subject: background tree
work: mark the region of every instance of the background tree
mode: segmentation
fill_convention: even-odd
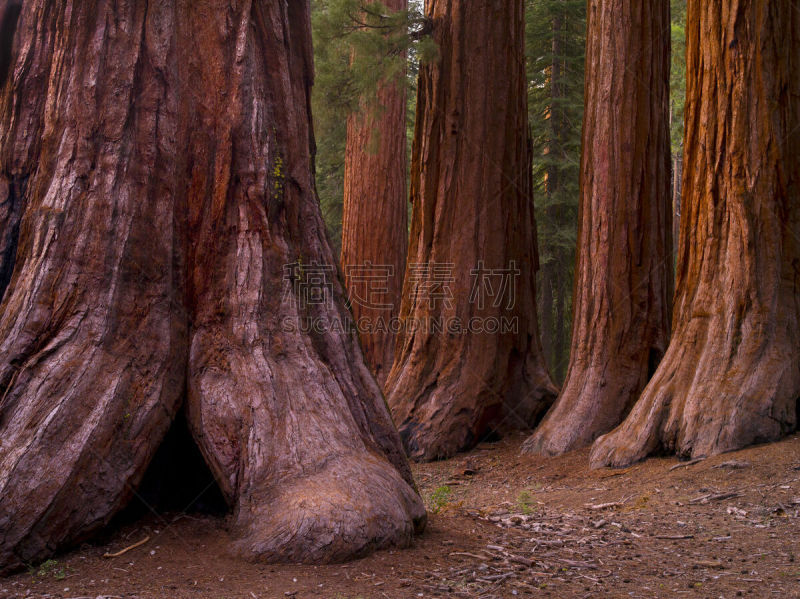
[[[308,267],[335,263],[313,188],[309,91],[312,80],[311,36],[307,2],[263,3],[184,0],[127,3],[96,0],[70,5],[34,0],[25,2],[14,37],[12,62],[0,105],[0,192],[3,205],[22,206],[18,247],[0,311],[0,572],[37,560],[103,526],[130,498],[188,388],[187,406],[193,434],[229,503],[236,508],[232,524],[240,553],[261,559],[315,562],[344,559],[386,545],[407,544],[426,516],[379,388],[367,370],[356,339],[350,333],[343,291],[335,276],[325,288],[325,303],[302,302]],[[306,318],[318,324],[314,329],[297,326]]]
[[[528,77],[530,124],[533,143],[533,165],[538,237],[541,252],[537,291],[543,350],[555,377],[563,379],[569,358],[572,294],[577,225],[584,70],[586,0],[525,0],[526,58]],[[397,64],[392,60],[377,63],[350,61],[355,48],[373,48],[365,54],[380,57],[386,49],[374,51],[382,42],[375,40],[377,28],[354,28],[351,13],[360,5],[355,0],[312,0],[317,77],[313,95],[315,126],[318,141],[317,180],[323,212],[334,246],[340,249],[343,215],[345,147],[347,116],[359,110],[357,100],[362,95],[375,96],[376,84],[388,72],[395,72]],[[408,140],[412,140],[416,106],[416,87],[419,64],[435,57],[436,49],[432,41],[412,33],[424,23],[420,0],[410,0],[406,28],[412,27],[411,43],[407,45],[408,58],[406,71]]]
[[[671,0],[671,42],[672,52],[670,78],[670,128],[671,144],[673,215],[673,250],[677,251],[679,238],[683,152],[684,124],[684,110],[686,87],[686,29],[686,0]]]
[[[554,376],[563,381],[569,355],[572,295],[578,213],[581,140],[583,105],[586,24],[586,0],[526,0],[526,48],[528,77],[530,121],[533,143],[533,168],[536,197],[536,214],[541,264],[537,288],[543,350]]]
[[[411,172],[412,217],[410,247],[400,316],[408,327],[399,336],[396,360],[385,387],[391,409],[410,455],[420,460],[444,457],[477,443],[487,432],[500,426],[530,426],[551,402],[555,392],[542,356],[536,320],[535,273],[538,265],[533,208],[524,59],[524,13],[522,0],[431,0],[425,13],[433,22],[433,37],[441,51],[439,61],[421,68],[418,92],[418,108]],[[479,293],[485,269],[518,269],[511,305],[490,298],[484,305],[470,299],[477,281]],[[503,333],[473,331],[465,334],[436,330],[432,323],[462,323],[465,328],[476,318],[504,318],[516,324]]]
[[[403,81],[387,80],[379,88],[376,101],[349,115],[345,159],[341,263],[355,321],[360,324],[359,333],[366,360],[381,385],[384,381],[393,363],[395,337],[390,324],[399,311],[408,240],[406,105],[406,89]],[[369,8],[364,12],[364,21],[378,21],[373,25],[379,29],[385,13]],[[408,0],[387,0],[386,9],[405,14]],[[406,63],[405,54],[401,52],[402,66]]]
[[[696,458],[739,448],[751,443],[771,441],[795,429],[800,388],[800,319],[798,264],[800,260],[800,204],[798,196],[800,169],[800,80],[795,76],[800,65],[800,12],[791,0],[764,2],[753,0],[725,0],[717,3],[689,0],[687,7],[687,92],[681,231],[672,341],[662,363],[629,416],[617,429],[597,440],[592,452],[592,465],[624,466],[658,450]]]
[[[365,107],[376,106],[381,82],[391,81],[397,84],[404,79],[407,93],[406,130],[413,132],[413,120],[419,62],[431,59],[436,53],[435,45],[428,36],[421,0],[407,0],[407,11],[392,11],[384,3],[368,0],[311,0],[316,77],[312,97],[314,121],[318,144],[316,158],[317,183],[323,215],[337,254],[341,251],[347,130],[350,115],[357,114],[377,116],[376,112]],[[371,139],[370,149],[376,150],[379,137]],[[406,156],[410,156],[410,144],[407,140]],[[406,135],[409,141],[413,135]]]
[[[672,244],[669,145],[669,73],[670,23],[669,0],[635,3],[618,0],[590,0],[587,39],[586,102],[584,118],[577,279],[575,289],[572,343],[568,375],[560,396],[535,433],[525,444],[525,451],[555,455],[584,446],[619,423],[635,401],[658,364],[668,344],[672,272]]]

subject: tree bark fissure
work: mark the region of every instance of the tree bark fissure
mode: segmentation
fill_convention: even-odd
[[[586,83],[578,257],[576,272],[572,343],[567,378],[557,402],[525,445],[525,451],[553,455],[585,446],[620,423],[637,398],[667,347],[672,273],[669,143],[669,3],[665,1],[635,4],[607,0],[593,0],[589,6]]]
[[[800,207],[798,187],[800,168],[800,86],[796,74],[800,61],[800,14],[790,0],[765,3],[751,0],[710,4],[696,0],[688,3],[686,132],[684,148],[679,257],[672,340],[663,361],[623,425],[597,441],[592,452],[593,465],[625,465],[661,450],[693,457],[706,456],[776,439],[797,427],[797,399],[800,395],[800,294]]]

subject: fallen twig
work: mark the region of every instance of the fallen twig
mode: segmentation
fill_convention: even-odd
[[[714,466],[713,468],[718,469],[744,469],[749,467],[751,463],[744,461],[731,460],[719,464]]]
[[[605,479],[620,476],[627,474],[636,469],[637,468],[626,468],[628,469],[619,470],[600,476],[601,479]]]
[[[571,560],[564,558],[556,560],[570,567],[580,569],[590,569],[595,570],[599,567],[597,565],[586,562]]]
[[[602,510],[622,506],[622,502],[618,501],[616,502],[612,502],[593,505],[591,504],[586,504],[586,507],[591,510]]]
[[[716,501],[739,497],[743,494],[737,491],[730,491],[732,492],[715,493],[717,494],[712,493],[697,497],[690,500],[689,501],[690,504],[702,503],[706,503],[710,501]]]
[[[452,552],[448,555],[452,557],[455,556],[469,557],[480,560],[484,561],[488,561],[489,558],[471,553],[467,552]]]
[[[684,462],[682,462],[672,466],[669,470],[670,472],[678,469],[691,466],[699,463],[705,460],[705,458],[698,458],[694,459]]]
[[[103,558],[113,558],[121,556],[130,551],[138,547],[143,545],[151,539],[149,535],[144,538],[144,539],[125,548],[115,553],[107,553],[103,554]]]
[[[510,562],[514,563],[528,567],[531,567],[537,563],[533,560],[512,554],[508,554],[507,558]]]

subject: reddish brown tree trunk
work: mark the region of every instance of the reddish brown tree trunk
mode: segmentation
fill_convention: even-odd
[[[345,559],[388,544],[406,544],[425,514],[380,390],[365,365],[336,275],[320,269],[335,263],[315,194],[311,168],[309,94],[312,71],[311,42],[307,2],[239,4],[227,14],[218,0],[188,1],[181,19],[188,39],[182,57],[197,81],[183,106],[183,114],[206,126],[187,129],[187,144],[206,162],[189,165],[188,203],[191,229],[200,232],[191,245],[190,296],[195,303],[190,345],[188,403],[191,427],[224,492],[236,503],[236,531],[242,536],[240,552],[269,560],[318,562]],[[321,276],[327,280],[317,300],[306,286]],[[207,89],[227,90],[209,103]],[[287,264],[298,265],[287,273]]]
[[[341,260],[353,315],[359,326],[360,339],[366,360],[380,384],[384,383],[393,362],[396,336],[391,325],[399,312],[408,242],[408,227],[406,155],[406,92],[402,81],[380,86],[376,104],[362,107],[362,111],[351,115],[348,120],[345,162]],[[384,3],[391,11],[407,10],[407,0],[390,0]]]
[[[171,14],[136,2],[121,6],[98,2],[64,3],[26,1],[14,39],[12,65],[2,94],[0,194],[21,218],[18,247],[4,268],[13,271],[0,311],[0,572],[47,556],[53,549],[78,540],[104,523],[125,504],[173,418],[180,399],[186,363],[187,319],[175,308],[183,302],[179,264],[175,258],[181,240],[173,219],[176,193],[175,93],[160,74],[175,68],[174,56],[161,32],[173,26]]]
[[[670,20],[668,0],[638,3],[615,0],[592,0],[589,5],[581,193],[571,355],[567,378],[557,402],[525,445],[525,451],[553,455],[590,444],[595,438],[616,426],[634,403],[668,345],[672,268],[669,126],[669,64]]]
[[[800,187],[800,82],[796,75],[800,66],[800,12],[793,1],[726,0],[714,3],[692,0],[688,3],[686,128],[679,261],[673,337],[664,359],[629,416],[620,427],[597,441],[592,452],[592,465],[626,465],[659,450],[686,456],[701,457],[775,439],[795,429],[797,400],[800,395]]]
[[[493,428],[531,426],[554,398],[555,389],[544,364],[537,327],[534,282],[537,260],[527,119],[522,0],[432,0],[427,7],[441,55],[438,61],[421,69],[412,169],[412,218],[410,247],[401,311],[405,327],[398,340],[396,360],[386,385],[389,402],[409,453],[416,459],[435,459],[469,447]],[[492,318],[510,323],[505,332],[485,331]],[[514,288],[500,291],[504,275]],[[496,269],[493,278],[487,279],[488,269]]]
[[[348,558],[379,546],[408,543],[415,526],[424,522],[424,511],[383,399],[349,330],[342,288],[332,276],[323,303],[303,304],[297,280],[312,264],[333,264],[313,187],[308,99],[312,65],[307,3],[220,2],[216,0],[122,3],[111,0],[64,3],[26,1],[14,42],[13,68],[3,91],[0,191],[24,208],[12,276],[0,310],[0,569],[16,568],[82,538],[109,521],[132,494],[188,388],[188,410],[194,435],[229,502],[235,507],[234,529],[240,553],[261,559],[317,562]],[[319,325],[309,330],[298,321],[304,315]]]

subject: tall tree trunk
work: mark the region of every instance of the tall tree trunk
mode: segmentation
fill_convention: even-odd
[[[396,360],[386,385],[389,402],[409,453],[416,459],[436,459],[473,446],[492,428],[531,426],[556,394],[543,359],[536,320],[535,283],[537,259],[527,119],[522,0],[431,0],[427,7],[441,55],[437,63],[422,67],[419,81],[418,112],[412,163],[412,229],[400,318],[407,324],[399,336]],[[507,331],[482,330],[505,318]]]
[[[668,0],[640,3],[617,0],[592,0],[589,4],[585,109],[578,250],[571,353],[567,378],[557,402],[525,446],[525,451],[553,455],[587,445],[620,422],[638,397],[667,347],[669,331],[669,303],[671,288],[671,212],[669,146],[669,71],[670,17]]]
[[[626,465],[659,450],[697,458],[777,439],[796,428],[800,381],[800,81],[796,76],[800,63],[800,14],[794,1],[725,0],[713,3],[692,0],[688,3],[686,127],[679,262],[673,336],[664,360],[623,425],[597,441],[592,452],[592,465]]]
[[[354,317],[359,326],[360,339],[366,360],[379,383],[384,383],[393,362],[396,337],[391,324],[399,312],[408,242],[408,221],[406,171],[406,92],[402,82],[389,82],[379,88],[377,104],[363,107],[360,113],[352,114],[348,119],[345,161],[341,262],[345,272],[345,281]],[[384,3],[391,11],[407,10],[407,0],[390,0]]]
[[[176,252],[181,242],[174,218],[177,176],[176,93],[162,75],[176,67],[168,36],[173,25],[171,12],[139,1],[118,6],[103,2],[62,2],[26,1],[16,31],[11,69],[2,93],[0,194],[20,218],[18,247],[3,268],[13,272],[0,312],[0,572],[46,557],[53,549],[78,540],[105,523],[126,503],[176,412],[181,395],[186,362],[187,318],[177,309],[182,303],[182,282]]]
[[[383,399],[349,330],[342,290],[333,276],[324,304],[304,305],[283,265],[298,261],[300,269],[333,262],[312,185],[308,97],[312,74],[307,2],[260,3],[207,0],[126,3],[104,0],[67,4],[33,0],[25,3],[14,42],[14,67],[3,91],[0,190],[24,208],[13,272],[0,312],[0,572],[39,559],[103,526],[131,496],[188,388],[188,410],[194,435],[234,512],[239,552],[263,559],[317,562],[348,558],[378,546],[407,543],[425,514]],[[306,330],[297,321],[303,315],[325,325]]]
[[[181,18],[187,37],[182,58],[197,79],[183,106],[184,114],[207,126],[187,129],[187,144],[207,162],[187,165],[189,215],[196,235],[191,246],[190,301],[195,301],[188,373],[190,425],[222,488],[235,503],[240,552],[269,560],[316,562],[344,559],[387,544],[406,544],[424,515],[399,439],[378,386],[365,365],[338,280],[325,266],[335,264],[315,194],[309,146],[313,143],[309,112],[312,59],[308,3],[241,3],[229,12],[220,9],[220,0],[188,0]],[[208,89],[227,90],[212,103],[207,100]],[[322,281],[321,296],[308,292]]]

